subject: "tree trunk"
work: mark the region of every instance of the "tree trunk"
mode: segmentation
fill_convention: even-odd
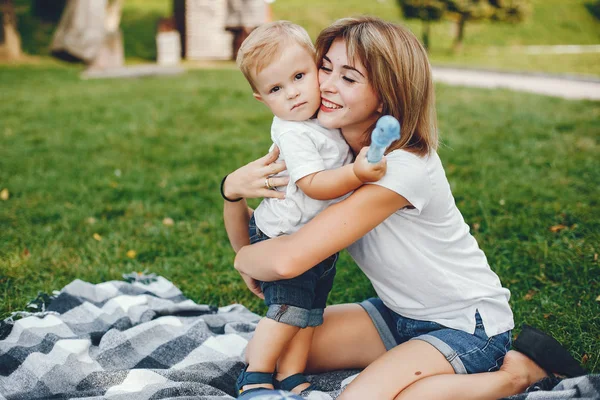
[[[2,25],[4,42],[0,44],[0,58],[11,60],[15,60],[21,57],[21,43],[20,36],[17,29],[17,23],[16,14],[14,8],[13,0],[0,0],[0,10],[2,13]]]
[[[105,28],[107,32],[112,33],[117,32],[119,29],[120,21],[122,16],[123,0],[113,0],[108,3],[106,12],[105,23]]]
[[[456,51],[460,51],[462,48],[464,38],[465,26],[467,21],[467,17],[463,15],[461,15],[457,23],[457,35],[454,42],[453,46],[453,50]]]
[[[423,20],[422,25],[423,30],[422,33],[422,39],[424,48],[429,51],[430,47],[430,25],[429,21]]]

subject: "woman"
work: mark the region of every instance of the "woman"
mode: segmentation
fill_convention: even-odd
[[[433,85],[426,53],[413,34],[404,28],[370,17],[342,19],[322,32],[316,42],[322,103],[318,116],[319,123],[328,128],[339,128],[355,154],[364,157],[373,126],[381,115],[392,115],[401,122],[402,138],[388,149],[386,176],[374,184],[364,185],[343,201],[326,209],[296,233],[249,246],[247,227],[252,211],[241,198],[283,196],[265,187],[287,184],[285,178],[267,178],[285,168],[276,162],[276,151],[235,171],[223,180],[222,193],[225,199],[224,215],[226,228],[236,255],[235,266],[253,293],[261,295],[253,279],[268,281],[291,278],[298,275],[337,251],[346,248],[371,281],[379,297],[356,304],[337,305],[326,308],[323,324],[315,330],[307,370],[314,372],[338,369],[360,368],[365,370],[341,393],[340,399],[468,398],[493,399],[519,393],[546,374],[543,369],[519,352],[508,352],[513,319],[508,303],[509,293],[490,269],[485,258],[455,205],[442,165],[436,152],[437,134]]]

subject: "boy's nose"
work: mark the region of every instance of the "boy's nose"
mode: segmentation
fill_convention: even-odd
[[[288,99],[293,99],[298,96],[300,92],[295,88],[290,88],[289,90],[288,88],[287,95]]]

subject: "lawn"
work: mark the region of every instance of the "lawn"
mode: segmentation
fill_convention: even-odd
[[[80,81],[76,67],[44,66],[0,67],[0,191],[5,190],[0,205],[0,319],[25,306],[39,291],[50,292],[77,278],[95,283],[120,278],[124,272],[148,270],[169,278],[196,302],[224,305],[239,301],[259,313],[265,309],[247,290],[232,268],[233,256],[221,221],[222,205],[218,187],[222,175],[264,153],[269,145],[270,113],[253,99],[241,74],[233,70],[196,70],[179,77],[105,81]],[[437,85],[440,130],[443,143],[440,151],[457,203],[495,271],[511,291],[517,325],[526,322],[551,332],[591,371],[600,372],[600,178],[599,102],[571,101],[514,92],[459,88]],[[374,292],[347,254],[343,254],[330,303],[360,301]]]
[[[533,71],[600,76],[600,53],[568,54],[526,54],[520,46],[533,45],[562,45],[566,44],[587,45],[600,44],[600,24],[598,18],[590,11],[593,0],[531,0],[532,13],[522,24],[472,23],[467,25],[463,52],[457,53],[450,52],[455,26],[451,21],[432,25],[432,47],[430,53],[432,63],[522,71]],[[273,18],[290,20],[304,26],[314,39],[323,28],[339,18],[355,15],[368,14],[408,25],[420,37],[422,27],[420,21],[404,21],[395,0],[366,1],[354,0],[323,2],[316,0],[285,0],[273,2]],[[155,43],[155,32],[158,19],[172,14],[172,0],[126,0],[121,25],[124,34],[125,52],[130,61],[154,60],[156,56]],[[47,54],[55,24],[33,19],[29,12],[29,0],[14,0],[19,7],[19,24],[24,50],[31,54],[42,55]]]

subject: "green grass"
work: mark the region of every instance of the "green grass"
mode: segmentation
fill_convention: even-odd
[[[600,44],[600,24],[597,16],[593,15],[592,0],[532,0],[533,12],[526,21],[520,24],[471,23],[467,25],[465,45],[462,52],[457,54],[450,52],[455,26],[449,21],[433,25],[430,54],[432,63],[523,71],[536,71],[600,76],[600,54],[528,55],[515,48],[523,45]],[[348,0],[341,2],[325,2],[314,0],[286,0],[273,3],[273,14],[275,19],[288,19],[304,26],[314,39],[324,27],[339,18],[355,15],[370,14],[389,20],[407,24],[420,38],[421,24],[417,21],[404,21],[395,0],[372,1]],[[126,0],[121,25],[124,35],[125,55],[131,60],[154,60],[156,56],[155,39],[156,26],[158,19],[172,14],[172,0]],[[19,7],[19,27],[22,37],[24,50],[30,54],[47,55],[55,24],[40,22],[29,15],[29,0],[15,0]]]
[[[76,278],[96,283],[121,277],[122,272],[149,270],[170,279],[196,302],[223,305],[238,301],[258,312],[265,312],[261,302],[250,294],[232,268],[233,256],[221,221],[222,205],[218,187],[222,175],[263,154],[268,149],[271,114],[251,97],[242,75],[234,70],[192,71],[181,77],[122,80],[80,81],[79,69],[51,66],[0,67],[2,98],[0,105],[0,188],[9,190],[10,199],[0,202],[0,319],[21,308],[39,292],[59,289]],[[437,86],[437,94],[442,146],[440,151],[457,203],[489,259],[489,263],[510,290],[517,324],[527,322],[550,332],[567,345],[578,359],[587,358],[586,368],[600,373],[600,263],[600,223],[599,102],[565,100],[511,92]],[[354,302],[373,294],[372,287],[344,252],[330,303]],[[162,223],[166,216],[176,221],[171,227]],[[567,228],[552,233],[551,226],[563,225]],[[130,249],[137,253],[133,259],[126,255]]]

